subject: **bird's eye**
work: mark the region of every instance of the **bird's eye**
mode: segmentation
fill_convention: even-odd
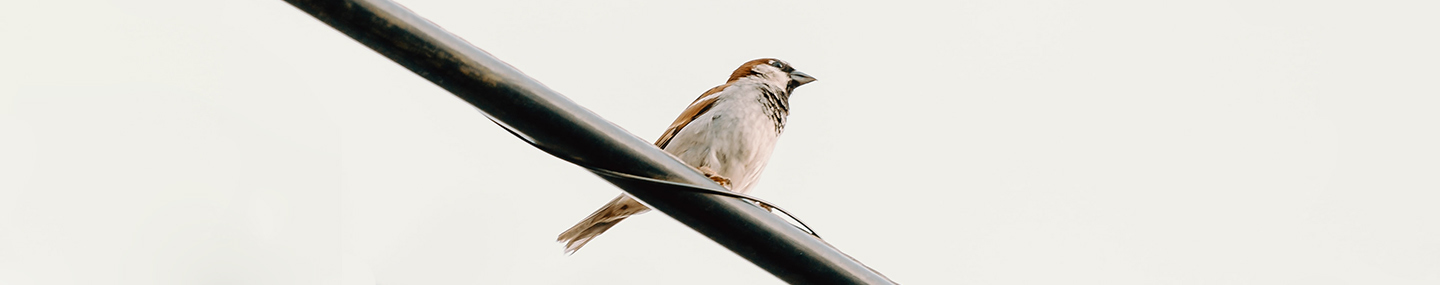
[[[784,68],[784,64],[781,62],[777,61],[773,61],[772,63],[771,61],[771,65],[775,67],[783,70]]]

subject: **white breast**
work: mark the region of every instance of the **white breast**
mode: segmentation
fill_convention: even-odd
[[[664,149],[694,167],[707,167],[730,180],[733,191],[746,193],[753,187],[770,156],[779,135],[774,122],[769,118],[760,101],[759,84],[732,84],[716,95],[720,96],[713,107],[680,130]]]

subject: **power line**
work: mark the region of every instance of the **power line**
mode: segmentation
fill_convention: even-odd
[[[580,166],[626,175],[599,175],[658,211],[667,214],[783,280],[793,284],[894,284],[887,278],[781,218],[743,200],[687,190],[696,186],[721,192],[725,189],[692,168],[644,140],[627,132],[465,41],[397,4],[386,0],[286,0],[291,4],[477,107],[493,121],[540,149]]]

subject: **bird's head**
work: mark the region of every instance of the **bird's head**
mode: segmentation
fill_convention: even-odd
[[[735,70],[732,74],[729,80],[730,82],[746,78],[750,78],[770,84],[774,86],[781,86],[785,87],[787,93],[792,91],[797,87],[816,80],[816,79],[806,74],[795,69],[787,63],[778,59],[768,58],[761,58],[747,62]]]

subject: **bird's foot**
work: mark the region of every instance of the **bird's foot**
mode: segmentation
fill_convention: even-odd
[[[717,173],[708,167],[703,166],[698,168],[706,177],[719,184],[727,189],[731,189],[731,184],[729,179],[722,176]]]

